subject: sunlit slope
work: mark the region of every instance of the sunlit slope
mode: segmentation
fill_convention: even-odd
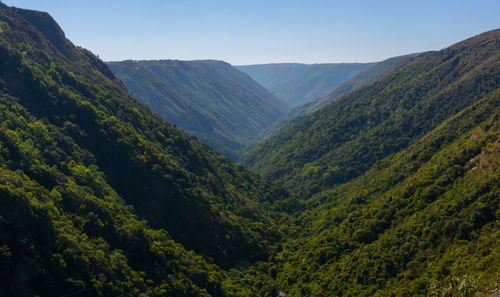
[[[446,119],[475,102],[484,95],[498,87],[500,80],[500,30],[493,30],[454,45],[441,51],[423,54],[384,78],[370,85],[353,92],[324,107],[285,131],[261,143],[243,157],[243,161],[266,178],[280,182],[290,189],[309,195],[342,183],[362,174],[378,160],[403,149],[439,125]]]

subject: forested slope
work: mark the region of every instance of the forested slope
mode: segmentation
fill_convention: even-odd
[[[236,259],[248,259],[246,263],[265,258],[281,235],[280,229],[271,222],[271,201],[287,198],[286,192],[273,187],[155,115],[132,96],[106,65],[87,50],[73,46],[53,19],[46,13],[8,7],[0,3],[0,96],[1,100],[0,155],[1,167],[0,190],[0,246],[1,252],[0,295],[23,296],[37,294],[41,296],[55,296],[82,290],[86,296],[137,296],[141,291],[150,295],[194,296],[231,294],[231,282],[227,274],[204,259],[211,259],[222,266],[229,267],[236,265]],[[184,248],[193,250],[204,258]]]
[[[450,118],[406,149],[378,162],[363,175],[349,182],[317,194],[307,201],[311,210],[304,213],[296,220],[302,235],[288,241],[281,252],[276,255],[270,267],[277,272],[277,282],[288,296],[487,296],[499,291],[500,274],[500,87],[478,98],[471,105]]]
[[[488,296],[500,292],[500,122],[500,30],[494,30],[474,37],[440,52],[425,54],[397,72],[330,105],[264,145],[261,149],[277,140],[289,140],[281,145],[288,150],[293,146],[297,149],[288,160],[289,176],[270,175],[303,195],[309,209],[299,214],[294,224],[299,233],[284,240],[283,248],[265,265],[271,275],[275,275],[274,284],[287,296]],[[336,117],[343,115],[343,120],[353,119],[341,127],[351,133],[344,147],[334,150],[338,157],[326,152],[327,158],[301,168],[300,156],[311,156],[311,151],[301,151],[305,146],[309,148],[324,146],[339,137],[338,130],[327,127],[337,125]],[[379,117],[387,116],[390,122],[378,127],[375,122],[364,124],[363,120],[377,120],[364,114],[371,109]],[[269,169],[275,167],[283,151],[265,160]],[[338,166],[336,176],[321,173],[322,167]],[[388,152],[381,149],[395,144],[401,145],[398,152]],[[414,136],[410,138],[399,138],[411,132]],[[364,125],[374,130],[358,129]],[[362,161],[366,162],[361,168],[356,166]],[[369,101],[364,94],[372,94]],[[376,157],[367,160],[364,155]],[[294,177],[295,172],[304,173]]]
[[[370,84],[383,77],[409,61],[419,54],[411,54],[407,55],[394,57],[377,63],[363,71],[349,78],[330,92],[327,95],[316,100],[305,103],[294,108],[289,111],[282,117],[267,128],[260,134],[260,138],[264,139],[277,134],[292,126],[314,112],[345,95],[353,91]]]
[[[410,61],[420,54],[410,54],[401,56],[393,57],[377,63],[365,70],[353,76],[347,80],[323,97],[312,102],[300,106],[296,108],[294,114],[308,114],[313,112],[341,97],[346,94],[365,86],[369,85],[393,71],[402,65]]]
[[[497,88],[500,82],[500,43],[499,30],[484,33],[440,51],[423,54],[384,78],[349,94],[317,111],[310,116],[283,132],[261,143],[243,157],[243,161],[265,177],[282,183],[287,187],[298,191],[306,196],[342,183],[361,175],[377,161],[406,147],[436,127],[446,119],[475,102],[484,95]]]
[[[351,93],[255,149],[265,154],[262,160],[255,153],[250,156],[255,168],[301,195],[300,200],[231,161],[162,119],[132,96],[105,64],[87,50],[73,46],[48,13],[0,6],[0,296],[402,296],[489,296],[500,289],[500,30],[487,32],[438,52],[426,53],[374,83]]]
[[[185,61],[171,60],[160,60],[156,61],[133,61],[111,62],[107,64],[136,97],[164,118],[189,132],[234,160],[238,158],[238,150],[252,142],[262,130],[266,128],[285,113],[286,107],[284,103],[254,81],[246,74],[237,70],[227,63],[213,60]]]

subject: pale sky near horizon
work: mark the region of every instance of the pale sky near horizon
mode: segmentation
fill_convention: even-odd
[[[454,43],[486,31],[500,27],[500,0],[441,0],[399,1],[393,0],[333,0],[329,1],[323,0],[256,0],[252,1],[226,0],[221,1],[185,0],[143,0],[139,1],[97,0],[80,1],[66,0],[1,0],[7,5],[50,12],[72,42],[90,50],[106,61],[152,59],[214,59],[223,60],[235,65],[283,62],[315,63],[338,62],[372,62],[403,54],[442,49]]]

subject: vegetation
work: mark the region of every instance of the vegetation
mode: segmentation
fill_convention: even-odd
[[[281,249],[267,265],[276,276],[276,283],[287,296],[335,296],[487,296],[499,290],[500,196],[499,181],[500,141],[500,30],[494,30],[472,38],[439,52],[424,54],[385,78],[350,94],[320,110],[296,125],[258,146],[247,157],[247,161],[266,176],[285,185],[305,199],[308,208],[294,221],[301,233],[286,239]]]
[[[227,159],[160,118],[135,99],[102,61],[86,50],[71,45],[49,14],[0,5],[0,296],[402,296],[489,296],[500,287],[500,30],[487,32],[439,52],[424,54],[389,75],[338,100],[260,146],[264,159],[250,153],[254,166],[300,195],[300,199]]]
[[[304,212],[297,221],[301,235],[287,242],[282,251],[274,257],[273,270],[278,271],[277,280],[289,296],[324,296],[326,292],[335,296],[489,296],[498,286],[500,278],[500,170],[500,89],[497,89],[456,115],[408,148],[379,162],[362,176],[342,185],[320,193],[307,200],[311,211]]]
[[[295,107],[308,102],[315,100],[324,96],[351,77],[371,67],[374,63],[347,63],[313,64],[310,65],[293,63],[276,63],[270,64],[236,66],[236,68],[250,75],[252,78],[285,102],[290,107]]]
[[[313,112],[341,97],[353,91],[365,86],[369,85],[378,80],[395,71],[400,67],[419,55],[420,54],[410,54],[408,55],[398,56],[384,60],[375,64],[359,74],[353,76],[340,85],[324,97],[312,102],[300,106],[295,110],[295,114],[308,114]]]
[[[284,232],[273,222],[286,218],[286,212],[296,205],[287,193],[263,181],[240,166],[235,166],[228,160],[153,114],[128,93],[125,87],[113,75],[107,66],[88,51],[73,46],[48,14],[2,6],[0,10],[3,31],[0,37],[0,97],[2,101],[1,160],[2,167],[1,224],[0,244],[2,253],[1,295],[25,296],[35,293],[45,296],[62,295],[68,291],[93,290],[89,295],[115,296],[124,294],[132,296],[158,288],[158,294],[187,295],[224,295],[232,292],[222,288],[226,277],[212,262],[226,268],[242,265],[240,259],[248,259],[245,265],[259,259],[265,259]],[[271,205],[274,200],[281,200],[282,204]],[[201,258],[186,248],[206,257]]]
[[[290,128],[258,145],[242,158],[243,162],[265,177],[277,181],[305,197],[362,175],[379,160],[403,149],[428,133],[449,117],[477,101],[480,98],[498,87],[500,83],[499,37],[496,31],[491,31],[438,52],[432,52],[421,55],[388,76],[356,91],[350,93],[313,114]]]
[[[91,160],[89,152],[79,147],[56,127],[44,121],[38,121],[23,108],[15,98],[2,93],[0,101],[2,123],[0,130],[1,163],[0,176],[0,254],[2,271],[0,275],[0,296],[26,296],[36,294],[40,296],[61,296],[65,294],[76,294],[82,296],[138,296],[141,292],[151,296],[162,296],[166,293],[176,296],[224,295],[221,282],[227,277],[214,265],[207,264],[204,259],[174,242],[167,232],[150,229],[145,222],[138,219],[106,181],[105,176]]]
[[[222,61],[193,61],[162,60],[158,61],[131,61],[113,62],[107,63],[114,72],[126,85],[134,95],[165,119],[195,135],[202,141],[212,146],[233,160],[237,160],[239,155],[238,151],[243,147],[251,143],[261,131],[267,127],[284,114],[286,107],[281,101],[255,82],[248,76]]]
[[[362,87],[369,85],[400,67],[418,55],[418,54],[407,55],[394,57],[377,63],[363,71],[351,77],[345,81],[323,97],[313,101],[307,102],[294,108],[288,112],[282,117],[267,128],[259,135],[262,140],[274,135],[278,134],[291,127],[305,118],[315,111],[329,104],[347,94]]]

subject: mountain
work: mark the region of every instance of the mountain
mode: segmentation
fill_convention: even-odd
[[[305,103],[294,108],[288,112],[282,117],[267,128],[259,135],[259,139],[265,139],[272,135],[278,134],[306,117],[315,111],[352,91],[372,83],[394,70],[398,67],[408,62],[419,54],[410,54],[408,55],[393,57],[377,63],[365,70],[353,76],[345,81],[324,97]]]
[[[237,160],[237,152],[241,147],[250,144],[260,132],[285,113],[286,107],[282,102],[254,81],[247,75],[237,70],[226,62],[210,60],[195,61],[159,60],[157,61],[131,61],[113,62],[107,63],[113,71],[125,84],[134,95],[165,119],[196,136],[202,141],[212,146],[233,160]]]
[[[500,30],[489,31],[440,51],[422,54],[378,80],[327,105],[288,130],[303,127],[293,135],[297,159],[289,159],[290,183],[278,176],[277,181],[300,195],[300,199],[273,183],[265,181],[164,120],[132,96],[107,65],[90,52],[69,42],[49,14],[0,5],[0,296],[402,296],[491,296],[500,292]],[[295,168],[306,158],[322,158],[323,163],[305,164],[300,174],[303,185],[293,185]],[[282,143],[286,153],[290,143]],[[330,167],[321,175],[322,166]],[[327,150],[315,152],[310,147]]]
[[[500,91],[498,83],[495,90],[477,96],[475,102],[449,118],[405,149],[382,160],[361,176],[341,185],[317,194],[309,199],[310,210],[302,213],[296,223],[301,233],[283,244],[284,249],[275,255],[269,266],[276,274],[277,282],[287,296],[494,296],[499,293],[500,259]]]
[[[500,28],[479,35],[440,51],[423,54],[374,83],[349,94],[319,110],[297,124],[258,146],[246,158],[247,162],[269,179],[277,181],[304,198],[308,208],[296,216],[295,227],[298,232],[283,240],[282,248],[266,266],[275,276],[275,283],[288,296],[492,296],[499,293],[500,255]]]
[[[446,119],[473,103],[486,93],[498,87],[497,30],[460,43],[440,51],[422,54],[383,78],[370,85],[352,92],[317,111],[288,129],[258,145],[242,158],[245,163],[265,177],[276,181],[295,191],[308,195],[347,181],[362,174],[379,160],[403,149],[436,127]]]
[[[154,114],[134,97],[103,62],[87,50],[75,46],[65,38],[63,31],[47,13],[10,7],[0,4],[0,296],[140,296],[244,296],[257,295],[238,282],[238,278],[221,269],[247,265],[266,258],[284,232],[274,224],[274,218],[287,219],[285,209],[295,204],[286,192],[261,180],[242,166],[233,165],[229,160]],[[284,202],[275,207],[274,201]]]
[[[372,83],[398,68],[400,66],[410,61],[420,54],[410,54],[401,56],[393,57],[377,63],[365,70],[353,76],[345,81],[324,97],[300,106],[294,109],[294,114],[304,114],[311,113],[330,103],[348,93],[352,91],[368,85]]]
[[[336,63],[314,64],[284,63],[274,63],[272,64],[266,64],[235,66],[235,68],[248,74],[253,79],[279,98],[283,100],[289,107],[294,107],[315,100],[324,96],[349,78],[367,69],[375,63]]]

